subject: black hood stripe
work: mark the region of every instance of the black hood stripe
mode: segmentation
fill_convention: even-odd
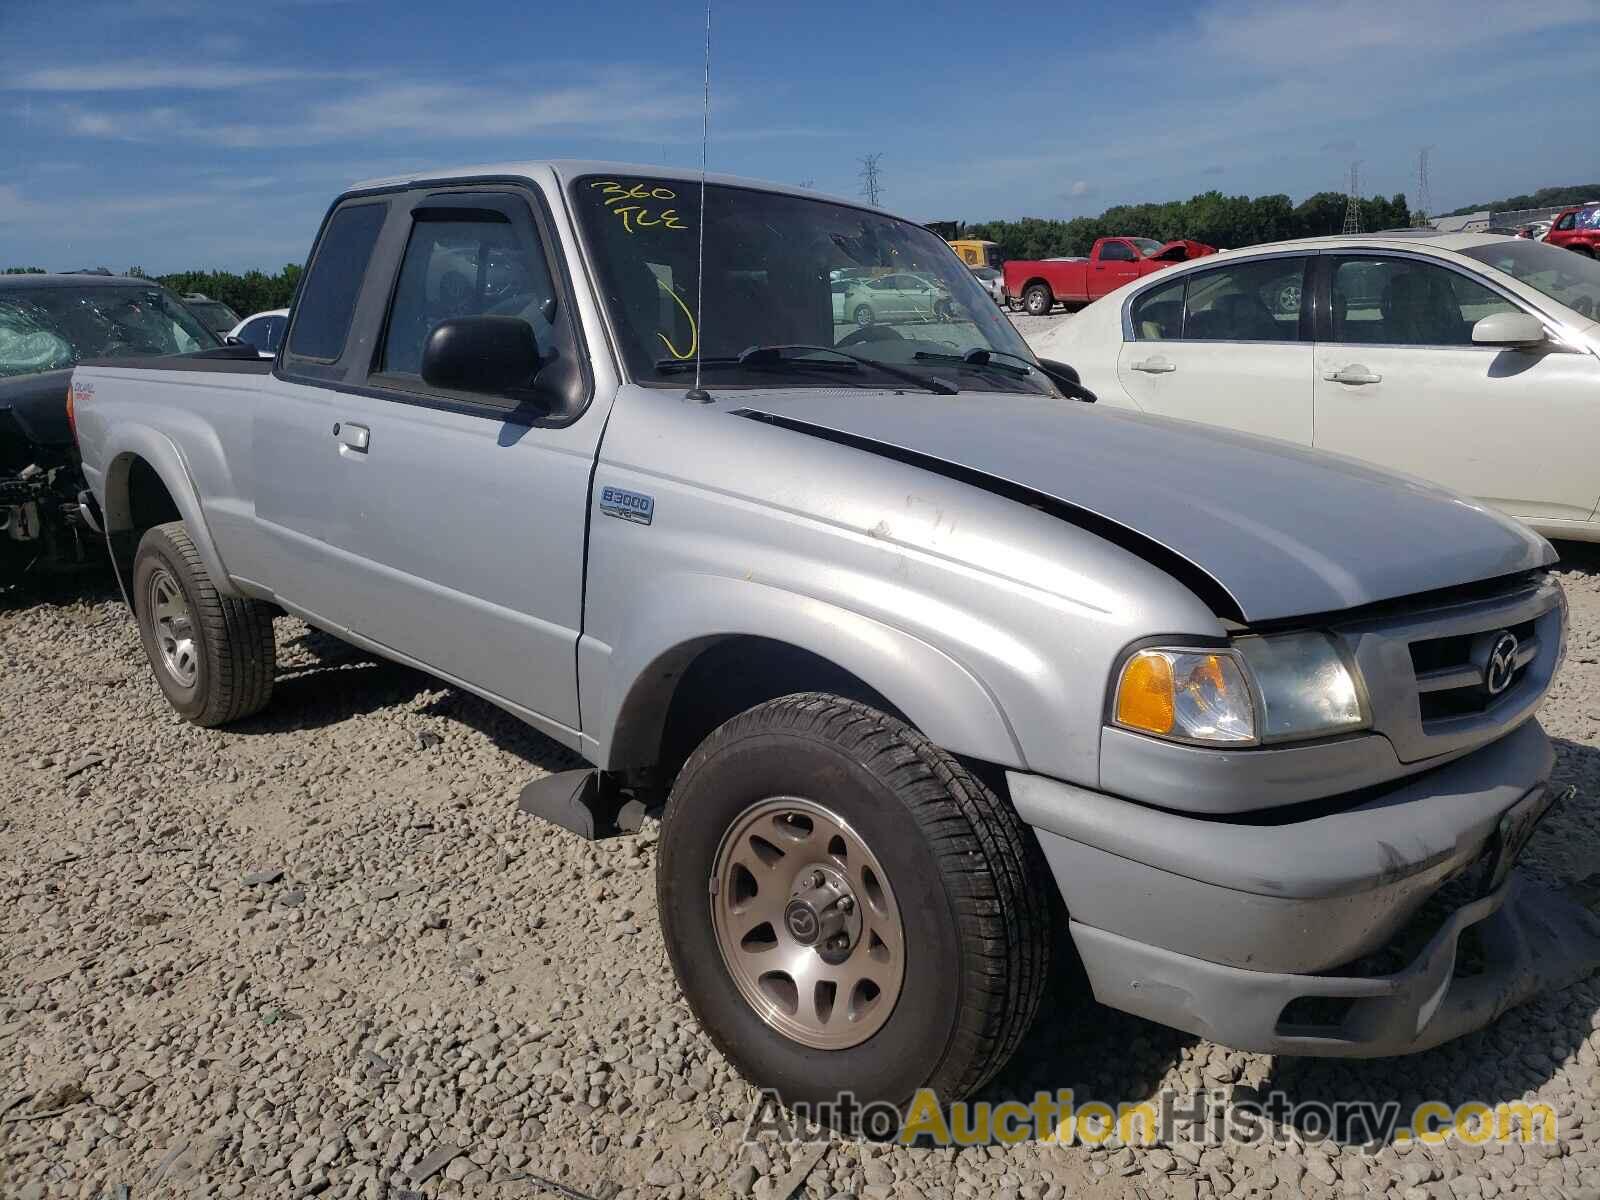
[[[869,453],[948,478],[1047,513],[1125,549],[1178,580],[1205,603],[1219,618],[1244,624],[1242,606],[1218,579],[1190,560],[1145,535],[1100,514],[1008,480],[922,452],[760,410],[746,408],[733,410],[731,414]]]

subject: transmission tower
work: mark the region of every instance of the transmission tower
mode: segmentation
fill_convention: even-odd
[[[1350,164],[1346,212],[1342,231],[1344,235],[1360,234],[1362,230],[1361,223],[1359,181],[1359,171],[1360,161],[1355,161]]]
[[[882,154],[875,153],[864,156],[861,161],[862,165],[860,176],[862,181],[861,194],[872,206],[878,206],[880,201],[881,187],[879,164]]]
[[[1429,179],[1429,157],[1432,146],[1425,146],[1419,149],[1418,160],[1418,184],[1417,209],[1413,216],[1412,223],[1414,227],[1426,227],[1431,225],[1431,197]]]

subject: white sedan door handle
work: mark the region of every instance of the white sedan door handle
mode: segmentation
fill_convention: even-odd
[[[1330,372],[1325,373],[1324,378],[1329,381],[1355,385],[1375,384],[1381,382],[1382,378],[1381,374],[1371,372],[1361,364],[1351,364]]]
[[[1176,364],[1170,362],[1159,356],[1156,356],[1130,364],[1130,369],[1146,373],[1157,374],[1171,373],[1177,369]]]

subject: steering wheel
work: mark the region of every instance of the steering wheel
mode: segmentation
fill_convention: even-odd
[[[880,324],[858,328],[836,343],[836,347],[843,348],[873,342],[906,340],[896,329]]]

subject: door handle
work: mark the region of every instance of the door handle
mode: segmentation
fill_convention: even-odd
[[[356,452],[365,453],[369,450],[370,431],[366,426],[342,421],[333,425],[333,435],[338,439],[342,446]]]
[[[1130,369],[1146,373],[1155,374],[1171,373],[1177,369],[1176,364],[1170,362],[1159,356],[1155,356],[1130,364]]]
[[[1354,385],[1375,384],[1381,382],[1382,378],[1381,374],[1371,372],[1361,364],[1353,364],[1325,373],[1324,378],[1329,381]]]

